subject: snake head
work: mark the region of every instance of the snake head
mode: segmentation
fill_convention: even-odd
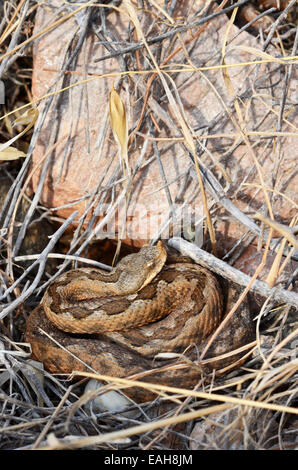
[[[141,248],[141,250],[137,253],[131,254],[122,259],[118,264],[116,269],[121,273],[121,280],[119,284],[121,283],[121,288],[126,289],[133,292],[137,292],[150,283],[161,270],[166,262],[167,254],[166,250],[161,241],[159,241],[156,246],[147,245]]]
[[[146,277],[142,285],[139,290],[149,284],[162,269],[166,261],[167,257],[167,253],[165,248],[162,242],[159,240],[156,246],[144,246],[138,254],[142,255],[145,261],[144,268],[144,273],[146,273]]]

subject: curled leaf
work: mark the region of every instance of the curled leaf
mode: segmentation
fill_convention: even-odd
[[[26,128],[21,132],[17,135],[5,143],[0,145],[0,156],[4,150],[10,148],[11,144],[17,140],[22,136],[32,127],[33,127],[38,117],[38,111],[36,108],[32,108],[28,110],[21,116],[14,121],[14,126],[17,125],[23,125],[27,124]],[[4,158],[0,157],[3,160],[13,160],[20,157],[27,156],[22,152],[17,156],[13,157],[13,152],[9,151],[10,152],[11,158]]]
[[[24,113],[14,121],[13,126],[20,125],[30,125],[29,129],[34,125],[38,117],[38,110],[35,108],[31,108],[27,110]]]

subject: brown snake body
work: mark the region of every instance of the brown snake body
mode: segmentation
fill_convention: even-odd
[[[160,241],[157,246],[145,246],[138,253],[126,256],[110,274],[98,269],[86,268],[72,270],[59,277],[47,290],[43,299],[43,308],[48,318],[61,330],[72,333],[103,333],[120,331],[128,335],[132,328],[145,326],[137,331],[143,337],[142,344],[135,348],[141,354],[152,355],[162,351],[181,351],[194,341],[198,342],[208,336],[220,322],[222,314],[222,301],[220,288],[216,279],[208,270],[188,263],[178,263],[164,267],[167,254]],[[149,339],[150,333],[146,336],[146,325],[159,321],[154,324],[154,338]],[[191,316],[183,313],[185,301],[191,309]],[[180,311],[180,315],[172,315],[176,311]],[[159,336],[162,344],[158,345]]]
[[[222,320],[223,312],[223,302],[222,291],[216,278],[210,271],[195,264],[187,263],[177,263],[165,265],[167,254],[161,242],[154,246],[145,246],[137,253],[123,258],[111,273],[92,268],[74,269],[57,278],[48,288],[43,298],[42,305],[32,313],[28,320],[26,338],[31,342],[34,356],[43,362],[47,368],[53,372],[70,372],[74,369],[90,371],[90,367],[100,373],[112,376],[128,376],[134,374],[146,374],[152,369],[154,373],[148,376],[148,381],[168,383],[177,386],[190,386],[197,382],[199,373],[197,367],[189,365],[163,372],[156,369],[155,355],[168,352],[184,354],[192,348],[193,354],[191,360],[195,359],[198,346],[213,332]],[[219,355],[223,349],[223,344],[230,340],[229,351],[242,343],[247,328],[243,323],[242,333],[237,336],[236,331],[219,342]],[[42,330],[63,346],[58,347],[40,331]],[[79,362],[72,356],[79,357]]]

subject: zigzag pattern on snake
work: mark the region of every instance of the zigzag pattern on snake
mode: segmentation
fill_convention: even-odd
[[[156,246],[145,246],[138,253],[127,256],[120,261],[115,269],[109,273],[95,268],[83,268],[71,270],[56,279],[48,288],[43,299],[42,306],[48,318],[59,329],[67,332],[79,334],[106,334],[116,343],[148,358],[152,357],[162,351],[182,352],[191,345],[199,343],[217,327],[222,318],[222,295],[217,279],[206,269],[194,264],[186,263],[165,264],[167,253],[160,241]]]

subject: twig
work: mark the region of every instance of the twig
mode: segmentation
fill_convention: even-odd
[[[223,10],[217,12],[186,25],[175,28],[170,31],[153,38],[148,38],[146,41],[148,45],[155,44],[171,37],[177,34],[185,31],[190,30],[207,22],[223,14],[228,13],[238,6],[242,6],[250,0],[244,0],[242,1],[230,6]],[[119,56],[123,54],[134,52],[144,47],[143,41],[134,45],[116,52],[94,60],[95,63]]]
[[[296,2],[296,0],[291,0],[280,15],[279,15],[277,19],[273,24],[268,35],[266,40],[263,45],[262,49],[265,51],[270,43],[271,40],[278,26],[284,18],[286,18],[287,15],[289,11],[294,5]]]
[[[49,253],[47,256],[48,259],[60,259],[67,260],[84,263],[87,264],[94,266],[98,268],[110,271],[112,270],[112,267],[103,263],[90,259],[73,255],[56,253]],[[26,261],[31,260],[35,260],[40,258],[39,254],[33,255],[35,254],[31,255],[24,255],[13,258],[13,261],[17,263],[18,262]]]
[[[77,215],[77,212],[74,212],[63,224],[52,236],[48,244],[45,248],[40,255],[39,259],[37,260],[28,268],[25,271],[6,291],[2,296],[0,300],[2,300],[8,296],[20,283],[35,266],[39,265],[38,271],[34,280],[27,289],[24,290],[20,296],[1,310],[0,315],[0,319],[2,319],[11,312],[28,298],[38,285],[44,270],[47,259],[48,254],[53,248],[59,239],[66,229],[74,220]]]
[[[251,281],[251,277],[245,274],[203,250],[181,238],[176,237],[169,240],[168,244],[183,254],[189,256],[196,262],[220,275],[225,278],[245,288]],[[286,303],[298,309],[298,294],[279,288],[274,288],[270,289],[263,281],[255,280],[254,284],[251,287],[250,291],[259,295],[265,298],[269,297],[276,302],[282,303]]]

